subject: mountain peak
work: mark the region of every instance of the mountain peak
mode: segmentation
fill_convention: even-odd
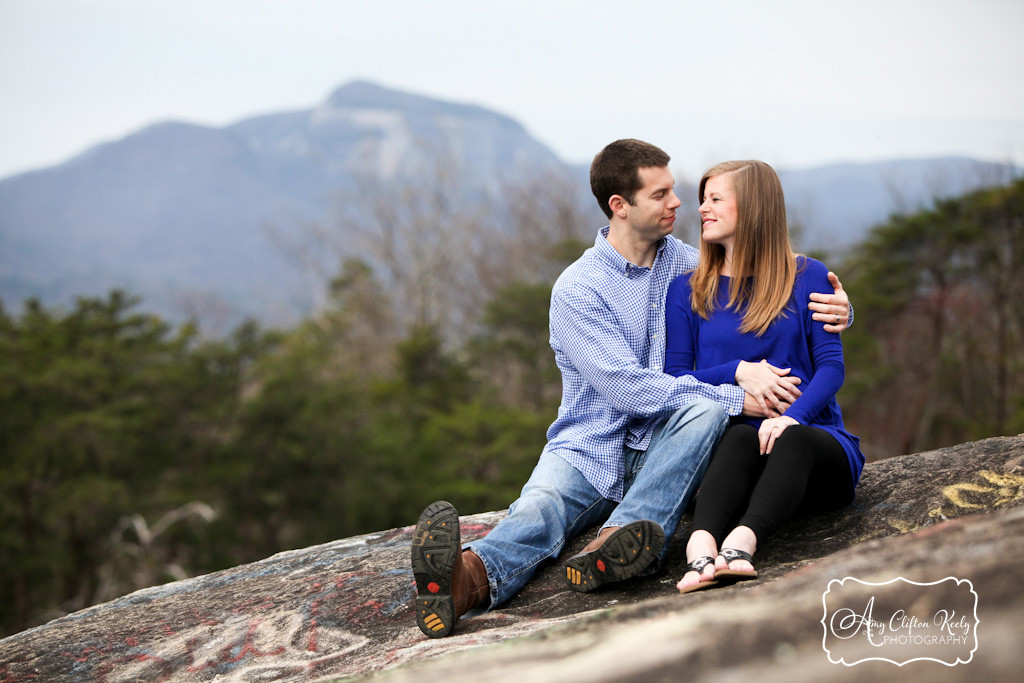
[[[429,105],[433,107],[440,107],[448,104],[431,98],[387,88],[369,81],[356,80],[341,86],[333,91],[324,104],[330,109],[355,107],[360,108],[370,107],[375,108],[407,108],[411,106],[418,106]]]
[[[388,89],[369,81],[357,80],[345,84],[335,89],[327,99],[326,104],[333,106],[359,104],[391,99],[398,99],[407,96],[403,93]]]
[[[354,80],[335,89],[321,106],[320,111],[331,111],[353,109],[390,109],[429,115],[446,114],[468,119],[500,121],[515,128],[521,128],[521,125],[508,117],[480,106],[446,101],[423,95],[392,89],[370,81]]]

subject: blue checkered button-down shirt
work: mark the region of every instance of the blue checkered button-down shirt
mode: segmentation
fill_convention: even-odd
[[[557,418],[548,430],[545,451],[557,454],[576,467],[604,497],[620,502],[623,494],[624,447],[646,451],[656,423],[697,397],[706,397],[723,405],[731,416],[742,412],[744,392],[736,385],[712,386],[686,376],[677,378],[662,373],[665,351],[664,305],[667,287],[676,276],[697,266],[698,250],[670,236],[663,240],[652,268],[633,266],[607,242],[607,226],[598,233],[595,244],[561,274],[553,287],[550,312],[550,341],[563,381],[563,395]]]

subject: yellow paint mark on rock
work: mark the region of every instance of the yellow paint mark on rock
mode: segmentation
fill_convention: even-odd
[[[945,501],[928,513],[932,517],[945,518],[962,514],[965,510],[996,509],[1011,503],[1024,501],[1024,476],[1008,473],[1001,473],[988,470],[981,470],[975,474],[983,482],[979,483],[965,482],[949,485],[942,488],[941,493]],[[946,509],[949,503],[955,509]]]
[[[885,521],[892,527],[902,534],[910,533],[917,530],[921,526],[916,524],[910,524],[902,520],[889,519]]]
[[[975,484],[967,483],[961,483],[944,487],[942,492],[945,497],[957,507],[964,508],[987,508],[987,504],[970,502],[965,495],[968,492],[977,492],[981,493],[990,491],[990,488]]]
[[[977,474],[987,480],[997,488],[996,496],[998,505],[1003,505],[1010,502],[1024,501],[1024,476],[1015,474],[994,472],[986,470],[982,470]]]

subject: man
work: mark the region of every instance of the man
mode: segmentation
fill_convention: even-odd
[[[568,541],[592,526],[604,523],[596,539],[565,564],[565,579],[574,590],[585,591],[656,570],[684,510],[731,415],[776,415],[798,396],[797,380],[766,364],[743,364],[737,372],[738,385],[710,386],[688,376],[676,378],[663,373],[665,338],[664,302],[667,286],[676,276],[697,266],[698,250],[670,236],[679,206],[666,152],[639,140],[618,140],[597,154],[591,167],[591,189],[609,220],[592,247],[562,273],[553,287],[550,312],[551,345],[564,382],[561,405],[538,463],[508,515],[485,537],[462,549],[457,510],[444,500],[433,503],[421,515],[412,545],[412,565],[417,587],[415,607],[419,628],[430,637],[447,636],[461,616],[493,609],[519,591],[543,561],[557,556]],[[816,319],[832,322],[826,328],[838,332],[845,328],[850,306],[837,280],[837,293],[810,304]]]

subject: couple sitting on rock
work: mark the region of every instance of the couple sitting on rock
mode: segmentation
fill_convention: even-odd
[[[456,508],[439,500],[422,513],[412,543],[416,622],[428,637],[447,636],[459,618],[493,609],[520,591],[542,562],[558,556],[566,543],[592,526],[603,524],[596,538],[564,565],[566,583],[577,592],[657,571],[682,514],[700,484],[679,591],[689,592],[757,576],[751,561],[757,545],[800,509],[834,509],[850,503],[864,460],[855,437],[845,431],[835,396],[845,376],[839,332],[849,326],[850,304],[837,278],[819,262],[791,252],[782,189],[775,171],[760,161],[720,163],[705,173],[698,187],[702,228],[700,251],[671,236],[679,204],[666,152],[639,140],[618,140],[599,152],[591,167],[591,188],[609,222],[591,247],[557,279],[551,295],[550,336],[564,388],[561,405],[535,469],[508,514],[486,537],[462,547]]]

